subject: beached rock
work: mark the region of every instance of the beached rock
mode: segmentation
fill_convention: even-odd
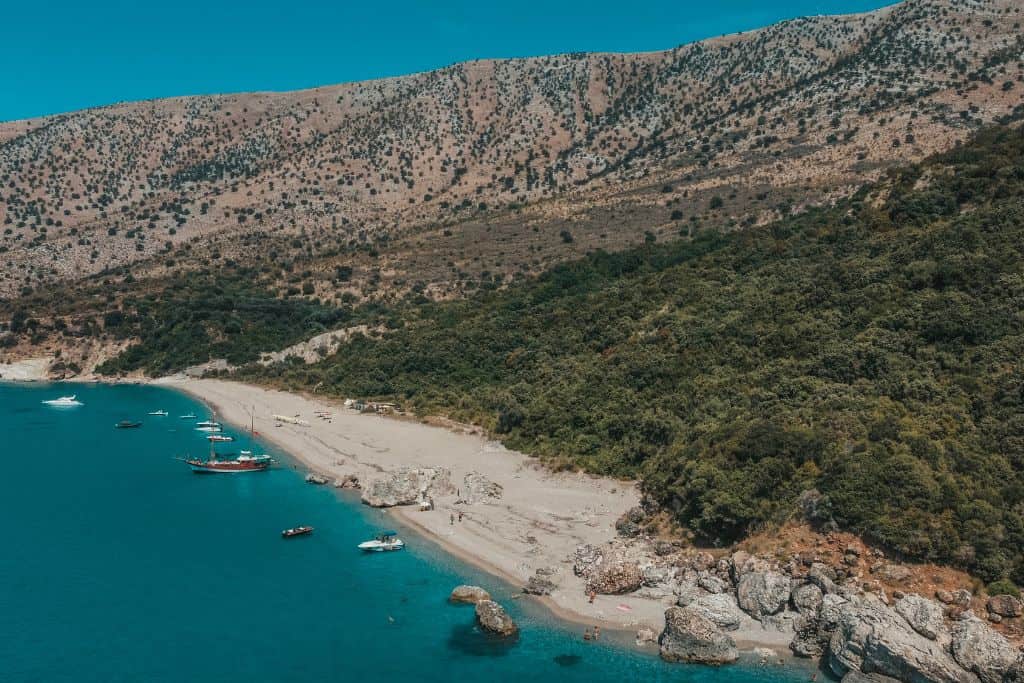
[[[308,473],[305,478],[306,483],[317,485],[323,485],[328,483],[328,478],[322,475],[315,473]]]
[[[906,683],[977,683],[977,678],[960,667],[957,663],[938,643],[915,632],[903,618],[876,600],[868,598],[855,602],[848,602],[841,607],[837,626],[829,645],[828,665],[836,675],[842,676],[850,671],[873,672],[896,678]]]
[[[1018,681],[1024,667],[1020,660],[1020,651],[1009,643],[1003,636],[992,629],[981,620],[975,618],[960,622],[953,626],[951,648],[954,659],[965,669],[978,676],[982,683],[1002,683],[1005,679]]]
[[[765,647],[755,647],[751,652],[760,665],[764,666],[777,659],[777,654],[773,649]]]
[[[737,598],[740,607],[754,618],[759,620],[765,616],[778,613],[785,607],[790,597],[790,578],[773,571],[752,571],[742,574],[737,587]]]
[[[713,594],[717,594],[725,592],[729,587],[727,583],[722,579],[714,575],[708,574],[704,574],[698,577],[698,585],[706,591]]]
[[[615,527],[620,536],[630,538],[639,536],[642,530],[641,525],[645,518],[645,513],[642,507],[636,506],[626,511],[615,523]]]
[[[574,552],[573,563],[573,571],[576,576],[585,577],[589,576],[597,567],[603,563],[604,557],[603,550],[599,547],[588,544],[577,547]]]
[[[466,474],[463,479],[463,484],[461,490],[461,496],[464,501],[471,504],[496,501],[500,499],[503,494],[503,487],[499,484],[490,480],[483,474],[473,471]]]
[[[491,600],[483,600],[476,603],[475,613],[476,619],[481,628],[485,631],[506,637],[518,635],[518,627],[501,605]]]
[[[719,627],[725,630],[735,630],[739,628],[745,616],[738,606],[732,595],[723,593],[712,594],[699,590],[683,590],[677,601],[678,606],[690,608]]]
[[[402,505],[410,505],[418,503],[421,499],[453,493],[455,490],[450,481],[450,472],[443,468],[400,468],[368,482],[362,493],[362,502],[374,507],[390,507]]]
[[[482,601],[491,599],[489,592],[482,588],[477,586],[467,585],[461,585],[454,588],[449,597],[449,602],[460,604],[476,604]]]
[[[637,590],[643,585],[643,574],[637,562],[621,561],[608,564],[603,564],[595,569],[591,574],[588,580],[588,589],[600,594],[620,594],[629,593]]]
[[[335,480],[334,487],[342,489],[360,489],[360,484],[358,476],[350,474]]]
[[[948,633],[944,622],[943,608],[937,603],[915,594],[906,594],[895,603],[895,609],[908,623],[916,632],[927,638],[934,640],[942,638],[944,640],[948,639]]]
[[[665,627],[659,638],[660,654],[662,659],[672,662],[687,662],[709,664],[722,664],[734,662],[738,657],[738,651],[734,640],[706,618],[688,607],[671,607],[665,613]]]
[[[797,586],[791,591],[791,599],[794,609],[801,614],[809,614],[816,615],[823,599],[823,592],[816,584],[810,583],[805,583]]]
[[[1010,595],[1003,594],[990,597],[985,605],[988,612],[1005,618],[1012,618],[1021,616],[1022,612],[1022,606],[1020,600]]]
[[[541,596],[549,595],[555,590],[556,586],[552,581],[544,576],[536,574],[529,578],[526,585],[523,589],[524,593]]]

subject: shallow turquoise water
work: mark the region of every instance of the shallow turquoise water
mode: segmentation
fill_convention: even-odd
[[[654,657],[607,643],[583,643],[578,627],[558,622],[529,600],[514,600],[515,589],[443,554],[425,540],[406,534],[409,552],[364,556],[354,546],[390,523],[385,513],[368,509],[326,487],[308,486],[286,457],[277,452],[280,466],[271,472],[232,476],[196,476],[174,456],[206,452],[206,441],[179,414],[206,415],[200,404],[171,390],[142,386],[0,385],[0,459],[0,514],[7,525],[0,560],[0,681],[18,681],[522,681],[526,677],[564,682],[630,680],[724,682],[808,680],[807,670],[737,666],[719,669],[665,664]],[[488,587],[522,625],[522,638],[512,646],[497,645],[474,631],[472,609],[445,603],[452,587],[467,581]],[[71,409],[48,408],[39,401],[75,391],[86,405]],[[317,527],[314,536],[283,541],[279,530],[301,523]],[[113,423],[126,418],[143,420],[140,430],[114,430]],[[148,417],[145,412],[168,409],[170,417]],[[243,440],[220,448],[224,452],[249,445]]]

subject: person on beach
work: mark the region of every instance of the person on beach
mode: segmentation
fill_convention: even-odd
[[[458,521],[461,523],[463,519],[463,512],[461,511],[459,511],[458,516]]]
[[[589,627],[587,627],[583,636],[584,641],[588,641],[592,640],[592,636],[591,631]]]
[[[454,525],[455,518],[454,513],[451,513],[450,516],[450,525]]]
[[[594,626],[593,635],[593,640],[598,640],[600,635],[600,626]]]
[[[592,590],[591,589],[588,593],[589,603],[593,604],[595,600],[596,596],[596,591]]]

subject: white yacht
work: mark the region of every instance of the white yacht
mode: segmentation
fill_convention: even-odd
[[[358,548],[366,552],[379,552],[400,550],[404,547],[404,543],[401,539],[397,538],[397,532],[393,531],[385,531],[378,535],[375,539],[358,544]]]
[[[56,407],[69,407],[85,405],[76,399],[76,395],[69,396],[65,396],[55,399],[41,401],[44,404]]]
[[[213,421],[204,421],[196,423],[196,429],[200,431],[211,433],[218,433],[222,431],[222,426],[220,423]]]
[[[168,411],[164,410],[158,410],[156,411],[152,411],[148,413],[148,415],[153,416],[166,416],[169,414]]]

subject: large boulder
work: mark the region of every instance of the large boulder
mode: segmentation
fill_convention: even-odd
[[[800,614],[794,622],[794,636],[790,644],[790,648],[796,656],[808,658],[820,657],[828,648],[832,635],[837,628],[841,609],[847,603],[846,599],[836,594],[827,594],[823,596],[822,601],[816,613],[811,612]]]
[[[795,610],[802,615],[810,614],[816,616],[823,599],[823,592],[816,584],[810,583],[805,583],[797,586],[791,591],[791,601]]]
[[[951,650],[954,658],[961,666],[976,675],[984,683],[1001,683],[1005,680],[1018,680],[1024,668],[1019,661],[1020,652],[1015,648],[1001,635],[977,618],[972,618],[957,623],[952,630]]]
[[[573,561],[573,570],[575,575],[581,577],[587,577],[592,573],[603,563],[604,557],[604,552],[600,547],[588,544],[577,547],[574,552]]]
[[[735,642],[731,637],[724,633],[712,622],[697,612],[687,607],[671,607],[665,613],[665,628],[659,638],[660,654],[662,659],[672,662],[687,662],[709,664],[722,664],[734,662],[739,656]]]
[[[642,586],[644,578],[643,573],[636,562],[626,561],[603,563],[591,572],[587,584],[588,590],[601,594],[613,595],[629,593],[637,590]]]
[[[917,633],[932,640],[940,640],[948,643],[948,634],[944,620],[944,610],[940,604],[916,594],[906,594],[895,602],[895,609]]]
[[[701,588],[710,593],[715,594],[725,593],[729,588],[729,585],[722,579],[712,574],[702,574],[698,579],[697,583]]]
[[[455,492],[450,480],[450,472],[443,468],[406,468],[397,469],[370,481],[362,491],[361,498],[362,502],[373,507],[389,507],[416,504],[427,497],[446,495]]]
[[[786,606],[790,597],[790,579],[784,575],[773,571],[751,571],[742,574],[737,587],[737,598],[740,607],[754,618],[759,620],[766,616],[778,613]]]
[[[476,619],[481,628],[485,631],[505,637],[510,637],[518,634],[518,627],[501,605],[491,600],[482,600],[476,604],[475,613]]]
[[[715,594],[710,594],[700,590],[689,590],[682,592],[677,601],[677,605],[691,609],[721,628],[727,630],[735,630],[739,628],[745,616],[739,608],[731,595],[723,593]]]
[[[877,673],[899,679],[905,683],[977,683],[977,677],[961,668],[940,644],[915,632],[903,618],[876,600],[864,599],[844,604],[840,609],[837,626],[829,644],[828,665],[836,675],[842,676],[851,671]]]
[[[1020,617],[1022,614],[1022,606],[1020,600],[1011,595],[1002,594],[990,597],[986,604],[986,608],[989,613],[998,615],[1003,618],[1009,618]]]
[[[484,600],[490,600],[491,596],[486,590],[477,586],[467,585],[461,585],[454,588],[449,597],[449,602],[460,604],[476,604]]]
[[[856,671],[850,671],[841,679],[841,683],[898,683],[897,679],[875,673],[863,673]]]
[[[495,501],[501,498],[503,494],[503,487],[499,484],[490,480],[482,474],[475,471],[471,471],[464,476],[463,483],[461,490],[461,497],[464,502],[472,504]]]

